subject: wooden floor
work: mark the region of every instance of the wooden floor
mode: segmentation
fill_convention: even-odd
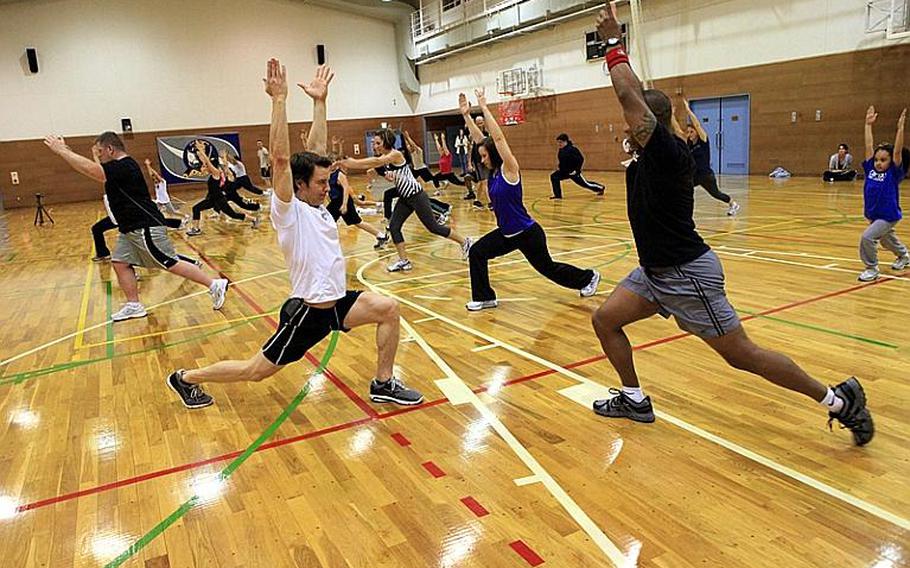
[[[788,353],[819,380],[833,384],[854,373],[863,380],[879,431],[870,446],[854,448],[848,431],[827,431],[825,413],[814,403],[728,367],[699,340],[680,333],[672,321],[654,318],[629,328],[643,382],[660,414],[655,425],[608,421],[592,414],[590,400],[618,382],[590,327],[590,312],[636,263],[619,173],[592,175],[609,186],[603,199],[567,184],[563,202],[550,202],[546,172],[525,174],[526,205],[547,231],[551,251],[561,260],[599,269],[605,277],[597,297],[584,299],[543,279],[517,254],[499,260],[491,275],[502,304],[495,310],[468,314],[468,275],[456,244],[428,236],[414,219],[407,226],[414,271],[393,275],[384,271],[391,252],[374,253],[369,234],[341,226],[351,287],[374,287],[401,300],[405,325],[397,362],[400,376],[426,394],[427,404],[407,411],[370,403],[366,393],[375,360],[372,328],[343,335],[324,375],[315,376],[311,393],[268,442],[220,485],[212,477],[255,440],[290,403],[314,368],[312,362],[291,366],[266,382],[210,387],[217,405],[198,411],[185,410],[163,383],[169,370],[253,354],[272,332],[275,312],[289,292],[287,274],[271,228],[209,222],[194,241],[172,232],[178,251],[198,256],[233,280],[224,309],[215,313],[200,288],[165,273],[145,272],[140,289],[150,317],[112,325],[105,322],[123,299],[108,264],[92,264],[89,226],[103,213],[99,202],[52,207],[56,226],[34,228],[32,210],[8,211],[0,221],[0,322],[0,548],[3,567],[100,566],[111,561],[196,493],[205,498],[126,562],[124,566],[322,567],[596,567],[617,565],[652,567],[894,567],[910,565],[910,389],[906,380],[910,360],[910,274],[891,277],[889,254],[882,254],[884,279],[858,284],[858,240],[863,228],[861,185],[759,178],[722,180],[744,209],[735,219],[700,189],[696,195],[698,228],[724,261],[729,295],[757,342]],[[454,224],[466,234],[481,235],[493,226],[492,213],[470,211],[453,188]],[[326,341],[312,355],[323,356]]]

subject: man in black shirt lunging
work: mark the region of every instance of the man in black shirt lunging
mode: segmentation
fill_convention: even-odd
[[[139,300],[136,276],[132,266],[161,268],[207,287],[212,298],[214,310],[223,306],[228,283],[226,279],[212,279],[197,266],[179,257],[167,236],[164,218],[152,200],[140,166],[126,151],[122,140],[116,133],[108,131],[98,136],[93,146],[93,154],[98,157],[98,162],[75,153],[66,144],[62,137],[50,135],[44,141],[50,150],[61,157],[76,171],[103,184],[108,203],[117,223],[120,234],[112,258],[112,262],[120,286],[127,298],[126,304],[112,316],[113,322],[147,316],[146,310]]]
[[[671,102],[665,94],[656,90],[645,91],[632,69],[620,42],[621,32],[612,3],[597,18],[598,31],[607,41],[607,60],[614,89],[629,127],[627,132],[639,158],[629,165],[627,180],[627,210],[641,265],[627,276],[592,317],[593,324],[604,351],[620,377],[623,387],[613,398],[595,401],[592,408],[599,415],[652,423],[655,418],[650,399],[643,394],[634,366],[631,345],[623,328],[632,323],[659,314],[665,317],[674,316],[680,328],[701,338],[733,367],[756,374],[777,385],[803,394],[820,403],[829,413],[829,422],[836,420],[851,430],[856,445],[868,444],[874,434],[873,420],[865,404],[865,394],[858,380],[852,377],[830,389],[810,376],[785,355],[759,347],[750,340],[725,295],[723,270],[718,258],[696,231],[693,216],[695,163],[685,143],[671,132]]]
[[[558,167],[556,171],[552,172],[550,177],[553,194],[550,199],[562,199],[561,181],[565,179],[571,179],[574,183],[599,195],[603,195],[605,188],[602,184],[586,180],[581,171],[584,161],[584,157],[578,148],[572,143],[567,134],[561,133],[556,138],[558,146]]]

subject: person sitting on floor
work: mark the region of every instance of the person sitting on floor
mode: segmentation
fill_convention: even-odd
[[[823,177],[824,181],[830,182],[841,181],[850,181],[854,180],[856,176],[856,172],[853,168],[853,157],[849,152],[848,144],[841,143],[838,148],[838,151],[830,157],[828,170],[824,172]]]

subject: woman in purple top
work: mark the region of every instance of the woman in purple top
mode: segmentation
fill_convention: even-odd
[[[907,248],[896,236],[895,227],[902,218],[899,196],[899,184],[905,176],[901,149],[904,141],[904,126],[906,115],[906,108],[902,112],[898,121],[896,137],[894,145],[883,144],[875,148],[872,127],[878,116],[873,106],[869,106],[865,121],[865,160],[862,164],[865,176],[864,189],[864,215],[869,224],[862,236],[860,244],[860,256],[866,268],[857,278],[865,283],[879,278],[877,246],[879,242],[897,257],[891,268],[896,271],[901,271],[910,266],[910,255]]]
[[[547,248],[546,236],[541,226],[530,217],[523,204],[519,163],[512,152],[499,125],[487,105],[483,89],[479,89],[475,92],[490,134],[479,146],[479,153],[484,166],[490,170],[488,192],[498,227],[481,238],[471,247],[469,254],[472,300],[465,305],[470,312],[498,306],[496,295],[489,282],[488,260],[519,250],[539,273],[559,285],[580,291],[582,297],[594,296],[600,280],[600,274],[594,270],[584,270],[568,264],[554,262]],[[463,92],[459,97],[459,105],[462,115],[470,114],[470,106]],[[473,121],[466,121],[474,136],[479,138],[480,130]]]

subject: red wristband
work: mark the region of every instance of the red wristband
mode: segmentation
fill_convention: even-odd
[[[625,51],[623,46],[619,45],[609,50],[606,54],[605,58],[607,66],[610,70],[617,65],[624,63],[629,64],[629,59]]]

